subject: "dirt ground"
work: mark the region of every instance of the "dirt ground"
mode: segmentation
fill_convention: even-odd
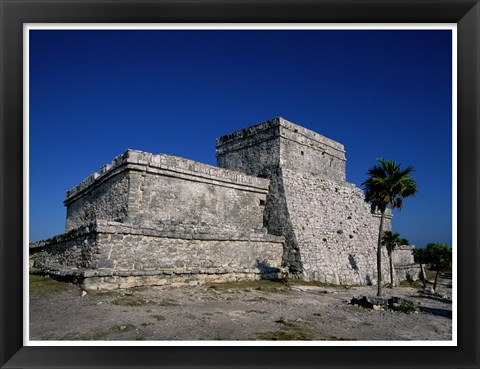
[[[384,289],[385,295],[403,297],[412,301],[418,306],[418,312],[408,314],[403,312],[387,310],[370,310],[349,303],[352,298],[365,295],[375,297],[376,287],[361,286],[348,288],[295,281],[283,282],[257,281],[187,287],[153,287],[84,294],[77,286],[37,276],[30,276],[30,340],[146,340],[150,341],[165,340],[359,340],[452,340],[452,317],[451,280],[441,280],[440,295],[425,294],[418,285]]]

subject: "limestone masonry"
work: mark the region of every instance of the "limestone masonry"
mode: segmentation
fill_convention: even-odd
[[[74,279],[86,289],[109,289],[144,285],[189,284],[256,279],[272,279],[287,276],[339,284],[372,284],[376,277],[376,246],[378,234],[379,218],[365,202],[362,190],[346,181],[344,145],[280,118],[272,120],[217,138],[217,167],[163,154],[155,155],[130,149],[67,192],[65,203],[67,208],[66,233],[30,245],[30,265],[33,272]],[[411,247],[405,247],[395,257],[397,279],[417,278],[420,269],[413,262]],[[389,278],[387,252],[383,257],[385,281]],[[390,216],[385,229],[390,229]]]

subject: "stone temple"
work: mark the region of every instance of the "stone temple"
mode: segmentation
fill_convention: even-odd
[[[216,142],[217,167],[169,155],[128,150],[68,191],[64,202],[67,208],[65,233],[30,245],[30,272],[74,280],[85,289],[109,289],[151,285],[194,285],[200,283],[290,277],[339,284],[376,284],[376,251],[380,216],[372,214],[361,189],[346,181],[346,161],[344,145],[281,118],[270,120],[218,138]],[[413,262],[411,247],[403,247],[393,254],[397,280],[418,277],[419,269]],[[385,251],[383,269],[384,280],[389,281],[388,258]],[[385,229],[391,229],[391,219],[389,215]]]

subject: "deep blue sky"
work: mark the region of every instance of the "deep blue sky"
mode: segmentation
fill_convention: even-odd
[[[123,31],[33,30],[30,36],[30,242],[63,233],[66,211],[62,203],[67,190],[129,148],[179,156],[215,165],[215,137],[279,116],[343,143],[347,152],[347,181],[359,186],[366,178],[366,173],[379,157],[414,166],[419,190],[417,197],[405,199],[403,211],[394,211],[393,229],[419,247],[429,242],[445,242],[452,245],[452,183],[451,30],[304,31]]]

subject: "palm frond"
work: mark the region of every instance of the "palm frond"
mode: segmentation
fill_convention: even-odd
[[[391,161],[381,158],[377,160],[379,164],[374,166],[367,171],[368,179],[362,183],[365,194],[365,201],[371,204],[373,209],[385,210],[388,205],[393,209],[396,208],[401,209],[403,205],[403,198],[413,196],[417,191],[416,181],[409,176],[414,172],[414,168],[410,166],[402,170],[400,164],[394,161]]]
[[[391,231],[384,231],[381,242],[387,249],[388,254],[391,255],[394,250],[396,246],[401,244],[402,240],[399,233],[394,233]]]

